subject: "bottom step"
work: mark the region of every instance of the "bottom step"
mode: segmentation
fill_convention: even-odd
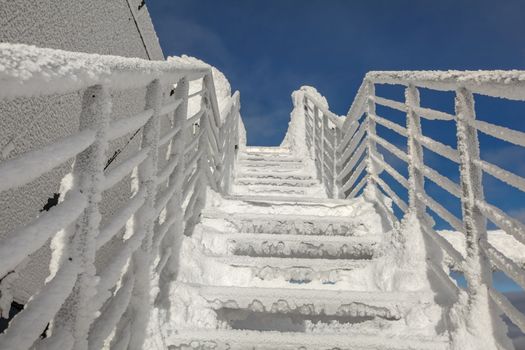
[[[167,349],[174,350],[227,350],[337,350],[442,350],[449,349],[448,340],[445,336],[437,339],[420,339],[413,337],[388,337],[377,335],[362,335],[319,333],[302,334],[287,332],[271,332],[228,330],[202,330],[198,331],[184,331],[170,338],[171,345]]]

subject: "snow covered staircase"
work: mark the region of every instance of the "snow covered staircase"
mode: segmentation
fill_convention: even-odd
[[[283,148],[248,148],[238,159],[235,193],[227,198],[210,191],[207,205],[191,238],[185,239],[181,252],[181,268],[171,296],[175,296],[176,333],[168,336],[170,349],[432,349],[448,349],[448,337],[436,336],[433,326],[413,327],[413,322],[406,319],[417,317],[420,310],[435,315],[429,318],[437,326],[439,311],[432,292],[396,292],[380,290],[375,280],[376,263],[384,254],[384,228],[373,204],[361,198],[350,201],[326,199],[323,193],[314,191],[319,185],[312,172]],[[288,188],[296,188],[301,191],[289,192]]]
[[[248,147],[246,151],[239,155],[237,166],[237,175],[234,181],[233,193],[238,194],[257,194],[263,196],[292,196],[297,195],[320,196],[324,196],[324,191],[319,182],[309,173],[305,171],[308,166],[305,160],[299,158],[288,149],[284,148],[280,148],[275,150],[268,147]]]

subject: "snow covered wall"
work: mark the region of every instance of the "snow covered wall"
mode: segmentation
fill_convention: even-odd
[[[59,0],[47,1],[17,0],[3,2],[0,6],[0,42],[22,43],[65,50],[158,60],[165,59],[146,7],[141,0],[112,0],[103,2],[90,0]],[[13,158],[22,153],[49,143],[78,130],[82,92],[37,98],[26,98],[13,101],[0,101],[0,161]],[[59,166],[28,186],[0,193],[0,206],[3,212],[0,216],[0,240],[16,227],[29,222],[60,199],[60,180],[71,170],[71,162]],[[25,270],[14,283],[15,300],[23,304],[42,284],[48,272],[49,248],[44,247],[33,254]],[[145,88],[113,93],[113,117],[135,114],[143,108]],[[107,192],[101,209],[104,217],[111,215],[129,199],[129,184],[121,184],[120,188]],[[110,156],[119,151],[119,158],[125,158],[137,149],[138,134],[128,145],[128,138],[122,138],[113,142]]]

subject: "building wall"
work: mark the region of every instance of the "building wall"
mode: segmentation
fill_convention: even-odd
[[[0,42],[7,42],[32,44],[37,46],[92,53],[107,54],[156,60],[164,60],[163,54],[146,7],[141,5],[142,0],[0,0]],[[75,93],[37,98],[0,101],[0,163],[30,150],[49,144],[78,130],[83,91]],[[38,179],[22,187],[0,193],[0,245],[2,239],[17,234],[17,229],[29,223],[41,214],[44,207],[56,192],[61,194],[61,182],[71,170],[73,158]],[[49,272],[49,263],[52,252],[52,243],[48,244],[30,256],[18,271],[19,276],[11,286],[0,285],[1,289],[8,288],[12,290],[16,301],[23,303],[42,286]],[[120,118],[133,115],[144,109],[145,88],[126,91],[112,93],[113,100],[112,119]],[[105,192],[101,206],[103,224],[130,199],[131,181],[129,175],[113,189]],[[117,165],[140,146],[141,132],[129,143],[131,135],[126,135],[111,143],[108,159],[117,151],[122,150],[115,161],[109,166],[108,170]],[[97,258],[97,266],[102,266],[112,254],[113,249],[122,243],[123,230],[120,235],[107,244]]]

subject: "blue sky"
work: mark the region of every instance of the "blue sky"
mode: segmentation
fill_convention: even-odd
[[[247,128],[249,145],[278,145],[287,129],[291,107],[290,93],[303,85],[312,85],[327,97],[332,111],[342,116],[346,113],[366,72],[373,70],[525,69],[525,0],[438,0],[346,0],[149,0],[147,4],[165,56],[186,54],[197,57],[219,68],[229,79],[233,89],[241,91],[242,115]],[[525,104],[480,97],[476,99],[478,118],[525,132]],[[482,136],[480,140],[483,158],[525,177],[525,153],[523,149]],[[485,176],[486,195],[488,200],[525,222],[525,195],[489,176]],[[452,112],[454,104],[453,93],[431,93],[422,90],[421,97],[424,106]],[[452,125],[423,123],[424,134],[455,145],[455,131]],[[426,162],[453,180],[458,180],[457,165],[448,163],[437,155],[425,152]],[[455,215],[460,215],[459,203],[427,181],[427,192],[446,204]],[[386,88],[379,90],[385,97],[402,98],[402,90]],[[383,130],[386,138],[401,146],[403,142]],[[385,117],[397,118],[394,112],[385,110]]]
[[[429,69],[497,69],[525,68],[525,20],[525,0],[476,1],[466,0],[352,0],[219,0],[152,0],[147,3],[165,55],[188,54],[202,59],[216,66],[226,74],[234,88],[241,91],[243,116],[248,130],[248,141],[253,144],[279,144],[286,130],[291,106],[290,93],[302,85],[313,85],[327,98],[333,111],[338,114],[346,114],[364,74],[370,70]]]

